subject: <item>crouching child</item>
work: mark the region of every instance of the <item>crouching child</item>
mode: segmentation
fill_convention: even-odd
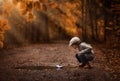
[[[89,61],[92,61],[94,58],[94,53],[91,45],[84,42],[81,42],[80,38],[78,37],[73,37],[69,42],[69,46],[73,47],[74,49],[78,49],[79,52],[75,55],[76,58],[80,64],[79,67],[83,67],[87,65],[88,65],[88,68],[91,68],[91,64],[90,66]]]

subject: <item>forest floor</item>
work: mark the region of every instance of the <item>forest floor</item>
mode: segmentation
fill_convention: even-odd
[[[79,63],[77,61],[75,57],[76,50],[73,49],[67,46],[69,45],[67,44],[59,43],[61,44],[42,44],[32,45],[21,47],[9,49],[5,49],[0,51],[0,81],[116,81],[120,81],[120,79],[118,75],[113,76],[110,72],[111,70],[112,72],[111,68],[108,67],[106,63],[107,63],[105,55],[97,46],[93,45],[93,46],[95,53],[95,59],[92,61],[91,62],[92,67],[91,69],[81,68],[78,67]],[[57,69],[55,66],[58,64],[63,66],[63,68],[61,69]]]

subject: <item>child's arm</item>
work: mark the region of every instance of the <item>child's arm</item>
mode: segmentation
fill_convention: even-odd
[[[80,54],[89,53],[90,53],[92,49],[91,48],[87,48],[85,49],[80,51]]]
[[[88,44],[84,43],[81,44],[82,48],[85,48],[79,52],[81,54],[90,53],[92,49],[92,46]]]

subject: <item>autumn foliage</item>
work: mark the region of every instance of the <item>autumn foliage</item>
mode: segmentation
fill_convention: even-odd
[[[9,1],[11,0],[7,0],[5,1],[1,1],[0,4],[0,48],[3,48],[4,44],[3,41],[4,43],[4,34],[6,30],[10,29],[10,26],[9,26],[7,18],[11,17],[11,12],[13,8],[18,8],[20,15],[25,17],[27,22],[31,22],[32,21],[36,18],[34,14],[34,11],[38,11],[47,12],[47,8],[49,7],[50,8],[56,8],[57,6],[58,5],[54,2],[53,1],[51,2],[47,0],[13,0]]]
[[[47,8],[49,7],[50,8],[56,8],[57,6],[57,4],[56,3],[52,1],[53,2],[48,2],[48,0],[35,0],[37,1],[31,0],[13,0],[13,4],[16,5],[20,4],[19,8],[20,10],[20,14],[24,16],[26,16],[26,20],[29,22],[33,20],[34,20],[35,16],[34,13],[33,15],[34,10],[39,11],[43,11],[47,12]],[[48,3],[48,7],[47,5]]]
[[[0,48],[3,48],[4,44],[4,35],[5,31],[10,29],[10,25],[9,27],[8,20],[4,17],[10,17],[10,13],[12,9],[12,6],[7,2],[1,2],[0,9]]]
[[[12,31],[13,35],[19,34],[20,35],[18,36],[13,36],[17,39],[16,37],[30,41],[33,41],[35,38],[35,42],[38,41],[45,40],[50,38],[50,40],[57,39],[57,40],[65,38],[65,39],[69,39],[69,37],[74,36],[79,36],[82,40],[87,41],[94,41],[100,42],[109,41],[110,44],[108,45],[114,44],[114,48],[116,46],[113,42],[113,40],[115,40],[114,42],[118,41],[119,40],[119,27],[117,22],[119,22],[119,19],[117,15],[113,16],[114,12],[110,9],[107,9],[106,5],[111,6],[107,4],[107,1],[105,5],[103,0],[98,0],[52,0],[2,0],[2,3],[0,3],[0,19],[1,23],[8,23],[4,26],[5,27],[1,26],[1,30],[2,32],[10,28],[8,24],[10,20],[10,25],[12,26],[11,33]],[[0,35],[0,40],[3,41],[4,37],[3,35]],[[110,42],[110,38],[115,38],[116,36],[116,39],[111,39],[111,41]],[[2,45],[4,44],[0,43],[2,47],[4,46]],[[22,36],[23,33],[23,38],[19,36]],[[111,36],[111,31],[113,34]],[[17,31],[21,31],[22,32],[17,32]],[[6,21],[4,20],[2,19],[6,19]],[[118,32],[118,33],[113,33],[115,32]],[[113,37],[111,37],[113,35],[115,36]],[[11,39],[12,39],[11,37],[10,41],[11,43]],[[18,40],[15,41],[19,41],[19,38]],[[29,34],[30,36],[27,35]]]
[[[3,48],[4,43],[3,45],[4,39],[4,32],[9,29],[10,29],[10,25],[9,27],[8,22],[6,19],[2,19],[1,21],[0,19],[0,48]]]

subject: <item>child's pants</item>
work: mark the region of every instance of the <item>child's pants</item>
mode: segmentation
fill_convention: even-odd
[[[83,66],[88,63],[88,61],[85,56],[84,54],[79,54],[81,55],[76,54],[76,57],[79,62],[83,64]]]

